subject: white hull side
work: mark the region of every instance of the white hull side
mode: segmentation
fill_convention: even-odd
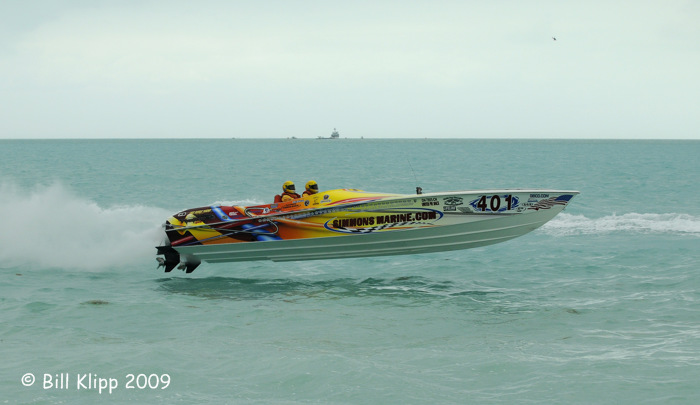
[[[213,263],[262,260],[283,261],[310,260],[426,253],[474,248],[502,242],[528,233],[547,222],[563,210],[564,206],[556,206],[545,210],[516,214],[472,215],[470,221],[457,224],[384,232],[331,237],[273,241],[250,243],[241,243],[179,247],[175,248],[187,262],[200,260]]]

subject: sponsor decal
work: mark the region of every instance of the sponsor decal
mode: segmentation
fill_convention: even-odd
[[[424,206],[435,206],[439,205],[439,202],[437,198],[421,198],[421,205]]]
[[[361,217],[349,218],[336,218],[326,221],[324,227],[328,230],[341,233],[369,233],[399,227],[410,225],[420,225],[432,222],[441,218],[443,213],[435,210],[425,209],[425,210],[383,215],[370,215]]]
[[[295,200],[290,202],[289,202],[282,206],[280,210],[286,211],[290,211],[297,210],[301,208],[303,208],[303,201],[301,200]]]
[[[456,206],[452,205],[448,206],[444,206],[443,208],[443,211],[448,212],[456,211]]]
[[[205,209],[203,210],[199,210],[191,211],[188,213],[195,215],[199,215],[208,213],[212,212],[212,209]]]
[[[462,205],[463,203],[463,198],[461,197],[452,196],[450,197],[445,197],[444,200],[444,204],[447,205],[453,206]]]
[[[570,195],[562,195],[557,197],[550,197],[539,201],[528,208],[529,210],[533,210],[550,209],[556,205],[561,205],[566,206],[571,198],[574,196]]]
[[[188,222],[197,221],[205,221],[209,219],[215,218],[214,213],[212,213],[212,209],[195,209],[197,210],[184,211],[179,213],[174,216],[179,217],[185,217],[184,221]],[[225,215],[221,210],[221,214]]]

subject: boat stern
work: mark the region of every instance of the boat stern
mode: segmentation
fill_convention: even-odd
[[[156,259],[159,264],[157,268],[164,267],[166,273],[171,271],[176,267],[181,270],[183,270],[187,273],[191,273],[201,264],[201,260],[194,256],[188,255],[182,256],[171,246],[166,245],[162,246],[157,246],[157,257]]]

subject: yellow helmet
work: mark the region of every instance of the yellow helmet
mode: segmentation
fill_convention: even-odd
[[[316,182],[312,180],[311,180],[307,182],[305,186],[306,190],[307,191],[315,193],[319,192],[318,191],[318,186]]]
[[[295,186],[293,182],[291,181],[285,181],[287,182],[283,183],[283,192],[287,192],[294,193],[295,191]]]

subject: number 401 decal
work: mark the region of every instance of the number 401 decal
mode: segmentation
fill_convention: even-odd
[[[471,205],[483,212],[489,210],[493,212],[496,212],[500,210],[510,210],[518,205],[518,198],[511,195],[500,196],[498,195],[488,196],[484,195],[479,199],[474,201]]]

